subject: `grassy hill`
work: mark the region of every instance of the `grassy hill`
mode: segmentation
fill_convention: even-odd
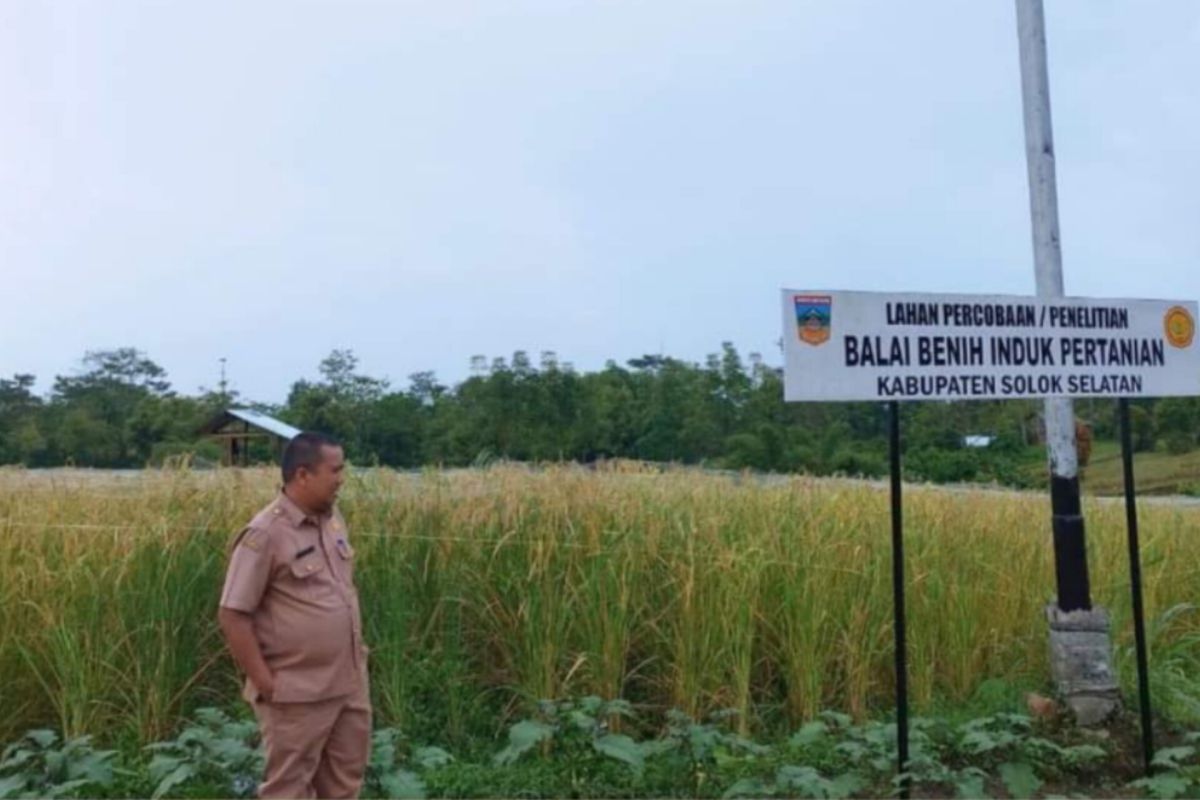
[[[1135,453],[1134,470],[1139,494],[1177,494],[1200,495],[1200,449],[1181,455],[1173,455],[1161,450],[1153,452]],[[1123,479],[1119,443],[1098,440],[1094,445],[1090,461],[1082,476],[1082,486],[1085,493],[1097,495],[1118,495],[1123,493]]]

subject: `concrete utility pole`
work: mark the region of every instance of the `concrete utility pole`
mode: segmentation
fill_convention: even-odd
[[[1049,465],[1057,592],[1057,602],[1046,607],[1050,625],[1051,663],[1056,684],[1082,725],[1096,724],[1111,715],[1119,705],[1118,688],[1112,666],[1112,653],[1107,612],[1091,605],[1084,522],[1081,509],[1073,405],[1071,398],[1048,398],[1043,402]],[[1064,295],[1057,201],[1055,162],[1050,107],[1043,0],[1015,0],[1016,6],[1035,271],[1038,297],[1059,299]]]

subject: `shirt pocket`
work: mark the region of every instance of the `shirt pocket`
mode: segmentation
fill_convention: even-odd
[[[290,568],[293,583],[297,589],[297,593],[310,600],[320,600],[332,594],[331,577],[321,553],[315,551],[292,561]]]

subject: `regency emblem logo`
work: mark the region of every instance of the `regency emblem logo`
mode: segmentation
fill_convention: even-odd
[[[795,316],[799,340],[811,345],[820,345],[828,341],[831,335],[831,317],[832,297],[827,295],[794,295]]]
[[[1182,306],[1173,306],[1165,313],[1164,322],[1165,336],[1169,344],[1177,348],[1185,348],[1191,345],[1194,337],[1195,329],[1195,322],[1187,309]]]

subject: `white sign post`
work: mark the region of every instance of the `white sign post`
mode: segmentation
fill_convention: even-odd
[[[1065,298],[1051,300],[1017,296],[883,293],[838,291],[783,290],[784,391],[786,401],[851,401],[1008,399],[1058,397],[1152,397],[1200,395],[1200,340],[1196,337],[1197,303],[1185,301]]]
[[[898,775],[906,776],[908,756],[906,635],[904,591],[899,414],[899,401],[1103,397],[1120,398],[1127,507],[1146,763],[1150,763],[1149,697],[1146,674],[1128,415],[1128,398],[1200,395],[1200,342],[1196,341],[1197,303],[1188,301],[1118,300],[1082,298],[784,290],[782,296],[785,401],[884,401],[888,402],[891,498]],[[1056,566],[1063,594],[1063,563],[1078,562],[1085,566],[1077,482],[1051,478],[1054,504],[1075,509],[1063,519],[1077,530],[1078,549],[1059,559],[1059,517],[1055,517]],[[908,798],[908,778],[902,777],[898,791],[902,800]],[[1086,598],[1086,571],[1077,592]],[[1108,676],[1096,683],[1108,687]]]

